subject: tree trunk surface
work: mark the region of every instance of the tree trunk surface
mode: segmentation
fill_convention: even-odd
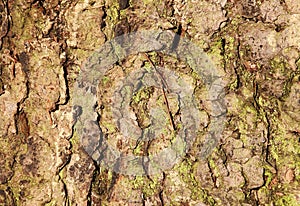
[[[0,205],[147,205],[192,205],[196,206],[223,205],[283,205],[296,206],[300,203],[300,0],[241,0],[167,0],[163,1],[147,0],[90,0],[84,1],[58,0],[42,1],[0,0],[0,163]]]

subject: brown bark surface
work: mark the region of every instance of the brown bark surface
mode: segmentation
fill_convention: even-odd
[[[0,205],[193,205],[197,206],[212,205],[284,205],[295,206],[300,205],[300,23],[300,0],[293,0],[201,0],[197,1],[189,0],[88,0],[84,1],[56,0],[44,1],[0,0],[0,178]],[[175,133],[180,131],[182,118],[187,114],[175,96],[163,89],[148,87],[138,91],[128,100],[136,127],[145,131],[151,125],[163,126],[163,131],[154,129],[154,139],[145,141],[127,139],[121,132],[128,131],[125,123],[118,119],[120,130],[112,115],[112,97],[122,79],[142,67],[148,68],[162,66],[177,74],[179,80],[188,82],[195,98],[200,118],[194,141],[186,143],[192,146],[173,167],[156,174],[136,175],[126,175],[105,167],[102,162],[102,140],[97,141],[99,145],[92,155],[87,149],[90,142],[83,141],[75,127],[73,106],[77,92],[73,87],[87,64],[93,61],[89,57],[99,58],[103,52],[96,51],[105,43],[120,35],[142,30],[154,30],[171,31],[181,36],[175,41],[173,47],[185,38],[199,47],[209,56],[225,85],[226,119],[220,140],[207,156],[201,156],[201,151],[208,143],[206,137],[213,118],[207,102],[207,89],[201,76],[195,74],[191,64],[157,52],[146,51],[131,55],[113,65],[97,85],[97,123],[108,143],[126,155],[130,150],[133,154],[150,156],[171,145]],[[152,120],[150,108],[161,108],[160,118]],[[123,92],[120,97],[124,102],[126,98]],[[140,81],[146,81],[146,75]]]

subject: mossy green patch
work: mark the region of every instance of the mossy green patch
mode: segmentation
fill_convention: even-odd
[[[160,183],[158,174],[157,175],[150,178],[153,180],[151,180],[145,176],[136,176],[134,180],[130,181],[133,186],[134,189],[140,189],[146,197],[150,197],[158,193],[160,188],[161,183]]]
[[[213,198],[207,194],[207,192],[201,188],[199,184],[195,178],[193,169],[193,165],[194,163],[188,159],[186,159],[174,167],[174,170],[179,172],[181,178],[187,185],[188,189],[190,189],[192,193],[190,197],[194,200],[199,200],[204,202],[210,205],[214,205],[215,202]]]
[[[74,130],[74,132],[71,138],[70,137],[70,141],[72,145],[72,147],[76,146],[80,143],[79,142],[80,139],[76,130]]]
[[[143,3],[146,5],[152,4],[154,1],[155,0],[143,0]]]
[[[298,202],[293,194],[288,194],[286,195],[285,195],[276,200],[275,205],[278,206],[299,206],[299,202]]]
[[[108,122],[103,122],[102,124],[101,122],[101,127],[103,127],[107,129],[106,134],[109,134],[117,132],[118,129],[117,129],[116,125]]]

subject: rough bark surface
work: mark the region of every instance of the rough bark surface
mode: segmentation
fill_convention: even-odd
[[[0,205],[175,205],[284,205],[295,206],[300,204],[300,29],[300,0],[198,0],[168,0],[164,1],[144,0],[90,0],[84,1],[56,0],[44,1],[0,0],[0,164]],[[112,121],[111,108],[111,97],[121,78],[143,66],[164,66],[189,82],[192,86],[201,116],[200,128],[190,150],[173,168],[154,175],[135,176],[119,174],[102,166],[98,156],[93,158],[86,152],[74,127],[73,108],[73,87],[82,69],[83,63],[105,42],[117,36],[135,31],[159,29],[172,31],[190,40],[205,51],[214,63],[226,84],[225,95],[227,110],[226,123],[220,142],[210,155],[204,159],[199,156],[211,117],[205,101],[205,86],[189,66],[183,62],[156,52],[142,53],[130,56],[114,65],[99,83],[97,90],[98,113],[102,115],[98,122],[109,143],[125,153],[134,146],[133,153],[141,155],[152,154],[169,145],[172,140],[172,131],[179,125],[181,109],[175,97],[154,88],[147,88],[135,93],[130,102],[130,107],[136,118],[137,127],[143,129],[151,125],[165,125],[165,135],[152,141],[131,142],[122,136]],[[154,122],[150,119],[149,107],[162,107],[162,118]],[[171,115],[174,119],[173,123],[168,120]],[[166,98],[169,104],[166,108]]]

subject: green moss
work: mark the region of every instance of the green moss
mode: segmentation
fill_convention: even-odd
[[[108,122],[102,122],[101,125],[101,127],[103,127],[107,129],[107,133],[106,131],[107,134],[112,133],[118,132],[117,131],[116,125]]]
[[[194,79],[192,80],[200,80],[201,82],[202,78],[196,71],[192,71],[189,75]]]
[[[141,155],[142,151],[142,143],[140,143],[136,146],[134,146],[133,154],[136,155]]]
[[[150,97],[153,92],[153,89],[155,88],[151,87],[148,87],[144,88],[135,93],[132,98],[133,103],[138,103],[144,100],[147,100],[148,101]]]
[[[80,137],[79,137],[77,132],[75,129],[74,132],[72,136],[69,141],[70,141],[70,142],[72,146],[73,149],[74,147],[77,148],[79,146],[80,142]]]
[[[239,26],[243,20],[241,16],[239,15],[235,15],[233,19],[230,21],[231,27],[233,29],[237,29],[237,26]],[[229,11],[231,11],[230,9]]]
[[[152,0],[143,0],[143,3],[146,5],[153,4],[154,1]]]
[[[160,176],[155,176],[151,178],[152,180],[152,181],[145,176],[136,176],[134,180],[131,181],[131,185],[132,184],[134,189],[138,189],[142,191],[145,196],[146,197],[150,197],[158,193],[160,188],[161,182],[160,184],[159,177]]]
[[[265,186],[268,187],[269,186],[271,182],[274,177],[274,174],[269,170],[268,166],[265,165],[265,168],[264,175],[266,179],[265,182]]]
[[[228,89],[231,91],[234,91],[238,86],[238,80],[236,77],[233,82],[232,82],[228,85]]]
[[[110,39],[114,37],[114,27],[119,21],[121,17],[119,6],[119,2],[117,0],[113,0],[113,1],[108,2],[106,6],[107,10],[106,11],[107,16],[105,20],[107,25],[104,32],[109,39]],[[121,14],[124,15],[124,13]]]
[[[236,49],[235,46],[235,38],[230,36],[229,35],[226,39],[225,49],[224,53],[226,51],[234,51]],[[232,52],[226,52],[225,54],[225,58],[228,60],[234,57],[235,59],[236,55]]]
[[[218,177],[220,176],[220,172],[219,172],[218,168],[215,163],[214,160],[210,159],[208,163],[210,167],[214,172],[214,174],[217,178]]]
[[[143,128],[147,128],[151,123],[151,121],[148,113],[147,104],[154,90],[154,88],[152,87],[144,87],[144,88],[138,91],[132,96],[130,105],[133,107],[134,111],[136,114],[139,124],[141,126],[142,130]]]
[[[220,62],[223,58],[223,42],[222,38],[220,38],[218,39],[214,42],[211,44],[210,49],[209,56],[211,56],[215,59],[218,59]],[[223,67],[222,65],[219,67]]]
[[[107,174],[109,175],[107,175],[107,179],[110,183],[112,181],[113,177],[113,173],[110,169]]]
[[[118,5],[115,4],[115,5],[110,6],[108,10],[107,11],[107,15],[110,20],[111,21],[116,22],[119,18],[119,12]]]
[[[215,202],[213,198],[208,195],[200,186],[198,182],[196,180],[194,174],[193,167],[194,163],[187,159],[185,159],[185,160],[176,166],[175,165],[174,170],[178,171],[182,180],[187,184],[188,189],[190,189],[192,193],[190,197],[194,200],[200,200],[210,205],[214,205]]]
[[[271,81],[274,75],[275,76],[284,76],[286,80],[284,83],[282,94],[283,95],[279,98],[283,100],[288,97],[292,87],[293,81],[292,81],[296,73],[289,68],[289,63],[281,56],[277,56],[270,60],[271,69],[269,71],[272,76],[270,79]]]
[[[293,194],[287,194],[289,195],[285,195],[279,198],[275,203],[276,206],[299,206],[299,202],[298,202]]]
[[[269,71],[272,73],[281,72],[279,73],[284,73],[285,71],[286,65],[282,57],[277,56],[273,58],[270,62],[271,68],[273,68]]]

